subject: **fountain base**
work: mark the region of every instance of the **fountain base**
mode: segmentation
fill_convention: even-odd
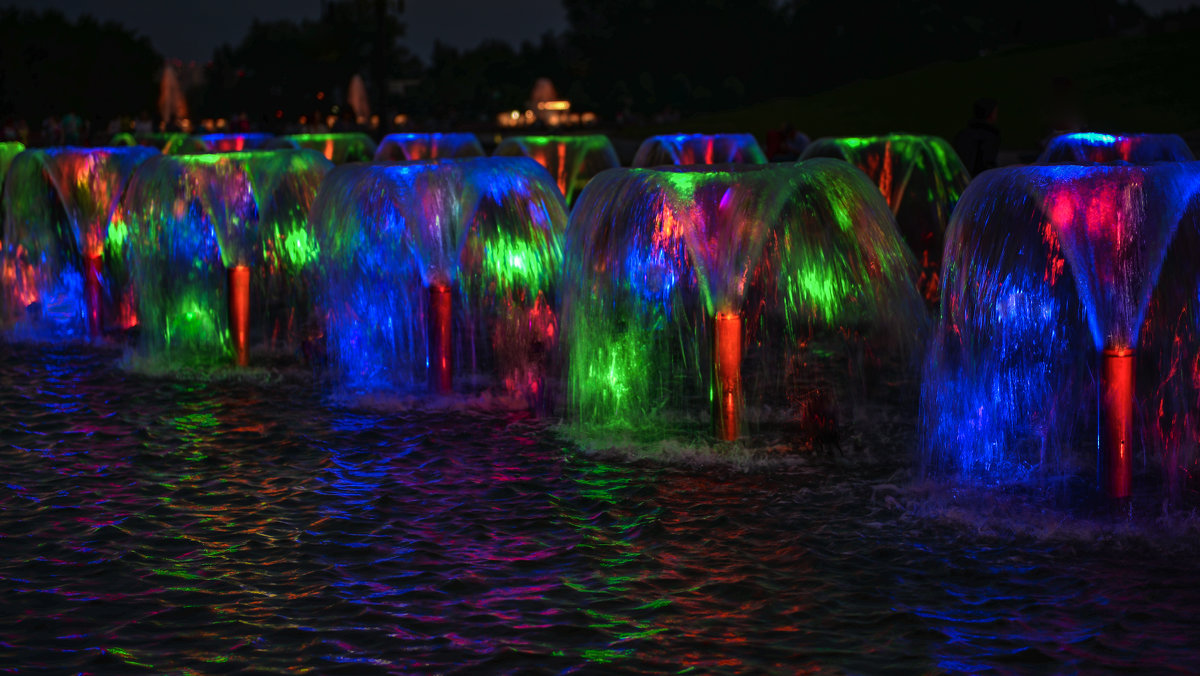
[[[228,286],[229,330],[235,353],[235,358],[237,366],[246,366],[248,362],[248,334],[250,309],[249,296],[250,268],[244,265],[239,265],[228,269]]]
[[[1102,479],[1107,495],[1112,498],[1128,498],[1131,490],[1133,423],[1134,375],[1134,351],[1130,349],[1105,349],[1102,355],[1102,376],[1100,410],[1100,444]]]
[[[436,284],[429,287],[428,336],[429,387],[432,392],[439,394],[448,394],[452,392],[452,292],[449,286]]]
[[[712,364],[712,413],[714,434],[718,440],[735,441],[739,436],[742,398],[741,385],[742,334],[742,319],[739,313],[719,312],[713,322],[714,330]]]
[[[86,320],[89,339],[99,338],[103,329],[101,308],[102,290],[102,256],[87,256],[84,263],[84,283],[86,310]]]

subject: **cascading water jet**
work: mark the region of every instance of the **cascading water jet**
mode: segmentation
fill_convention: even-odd
[[[619,167],[620,163],[615,150],[607,137],[602,135],[585,135],[581,136],[518,136],[505,138],[495,149],[494,156],[522,156],[534,159],[546,169],[554,179],[569,208],[573,205],[578,194],[593,176],[607,169]]]
[[[325,344],[329,362],[338,382],[351,392],[451,392],[456,381],[471,389],[497,389],[536,402],[545,398],[545,363],[557,340],[557,317],[551,306],[562,261],[560,238],[567,218],[561,196],[544,169],[526,158],[476,158],[396,164],[366,164],[339,168],[328,176],[314,205],[310,225],[322,253],[313,278],[320,310],[325,318]]]
[[[632,163],[633,167],[651,167],[667,165],[757,164],[765,164],[768,160],[752,134],[675,134],[648,137],[639,147]]]
[[[921,269],[919,287],[928,301],[935,302],[939,293],[945,230],[957,201],[970,180],[969,174],[953,149],[946,141],[938,137],[901,134],[890,134],[876,137],[823,138],[809,144],[800,160],[822,157],[840,159],[851,163],[867,174],[878,187],[894,214],[902,236],[916,257]]]
[[[375,153],[374,160],[378,162],[393,161],[411,161],[452,158],[481,157],[486,155],[476,136],[470,133],[396,133],[384,137]]]
[[[715,437],[731,441],[750,429],[789,430],[820,437],[832,431],[831,409],[866,397],[837,397],[858,386],[844,375],[874,370],[868,362],[893,349],[898,362],[914,353],[927,327],[927,313],[914,284],[915,266],[883,198],[862,173],[842,162],[816,160],[797,165],[686,167],[671,169],[614,169],[598,175],[581,194],[567,232],[563,314],[569,415],[586,429],[660,433],[676,419],[696,414],[707,396]]]

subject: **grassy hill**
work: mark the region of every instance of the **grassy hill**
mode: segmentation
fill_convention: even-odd
[[[1048,47],[1015,49],[963,62],[942,62],[879,80],[863,80],[811,96],[772,100],[752,107],[695,117],[663,129],[646,129],[657,134],[669,131],[751,131],[761,138],[787,121],[814,138],[832,135],[863,135],[897,131],[953,136],[967,121],[972,100],[987,95],[1000,101],[999,120],[1004,148],[1035,148],[1046,133],[1047,108],[1054,76],[1071,78],[1083,114],[1093,131],[1200,132],[1200,33],[1190,32],[1138,37],[1117,38]]]

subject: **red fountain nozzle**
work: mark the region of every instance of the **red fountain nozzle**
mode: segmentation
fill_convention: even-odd
[[[228,269],[228,291],[229,329],[235,352],[236,364],[245,367],[248,363],[248,335],[250,310],[249,295],[250,267],[242,264]]]
[[[1133,426],[1134,371],[1134,350],[1126,348],[1104,349],[1102,356],[1101,408],[1100,413],[1100,448],[1103,467],[1103,481],[1109,498],[1127,498],[1131,491]]]
[[[712,363],[712,411],[714,434],[719,440],[734,441],[739,436],[742,399],[741,385],[742,333],[742,318],[738,312],[718,312],[715,318]]]
[[[438,284],[429,286],[428,334],[428,354],[430,390],[438,394],[449,394],[452,390],[452,292],[449,286]]]
[[[84,282],[87,326],[89,339],[97,339],[102,333],[101,278],[103,264],[101,255],[86,256],[84,263]]]

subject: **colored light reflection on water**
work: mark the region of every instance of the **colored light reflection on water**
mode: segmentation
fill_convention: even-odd
[[[270,381],[186,382],[133,375],[111,368],[112,354],[0,344],[0,422],[5,490],[0,496],[0,589],[7,612],[0,616],[6,666],[60,672],[349,671],[366,674],[438,671],[726,672],[1004,670],[1163,672],[1192,663],[1200,594],[1194,583],[1194,549],[1170,554],[1137,542],[1138,565],[1130,567],[1128,549],[1070,539],[1045,541],[979,536],[969,527],[931,526],[907,518],[881,498],[895,465],[848,469],[836,463],[749,473],[609,461],[579,453],[526,414],[360,411],[328,404],[302,374],[285,374]]]

